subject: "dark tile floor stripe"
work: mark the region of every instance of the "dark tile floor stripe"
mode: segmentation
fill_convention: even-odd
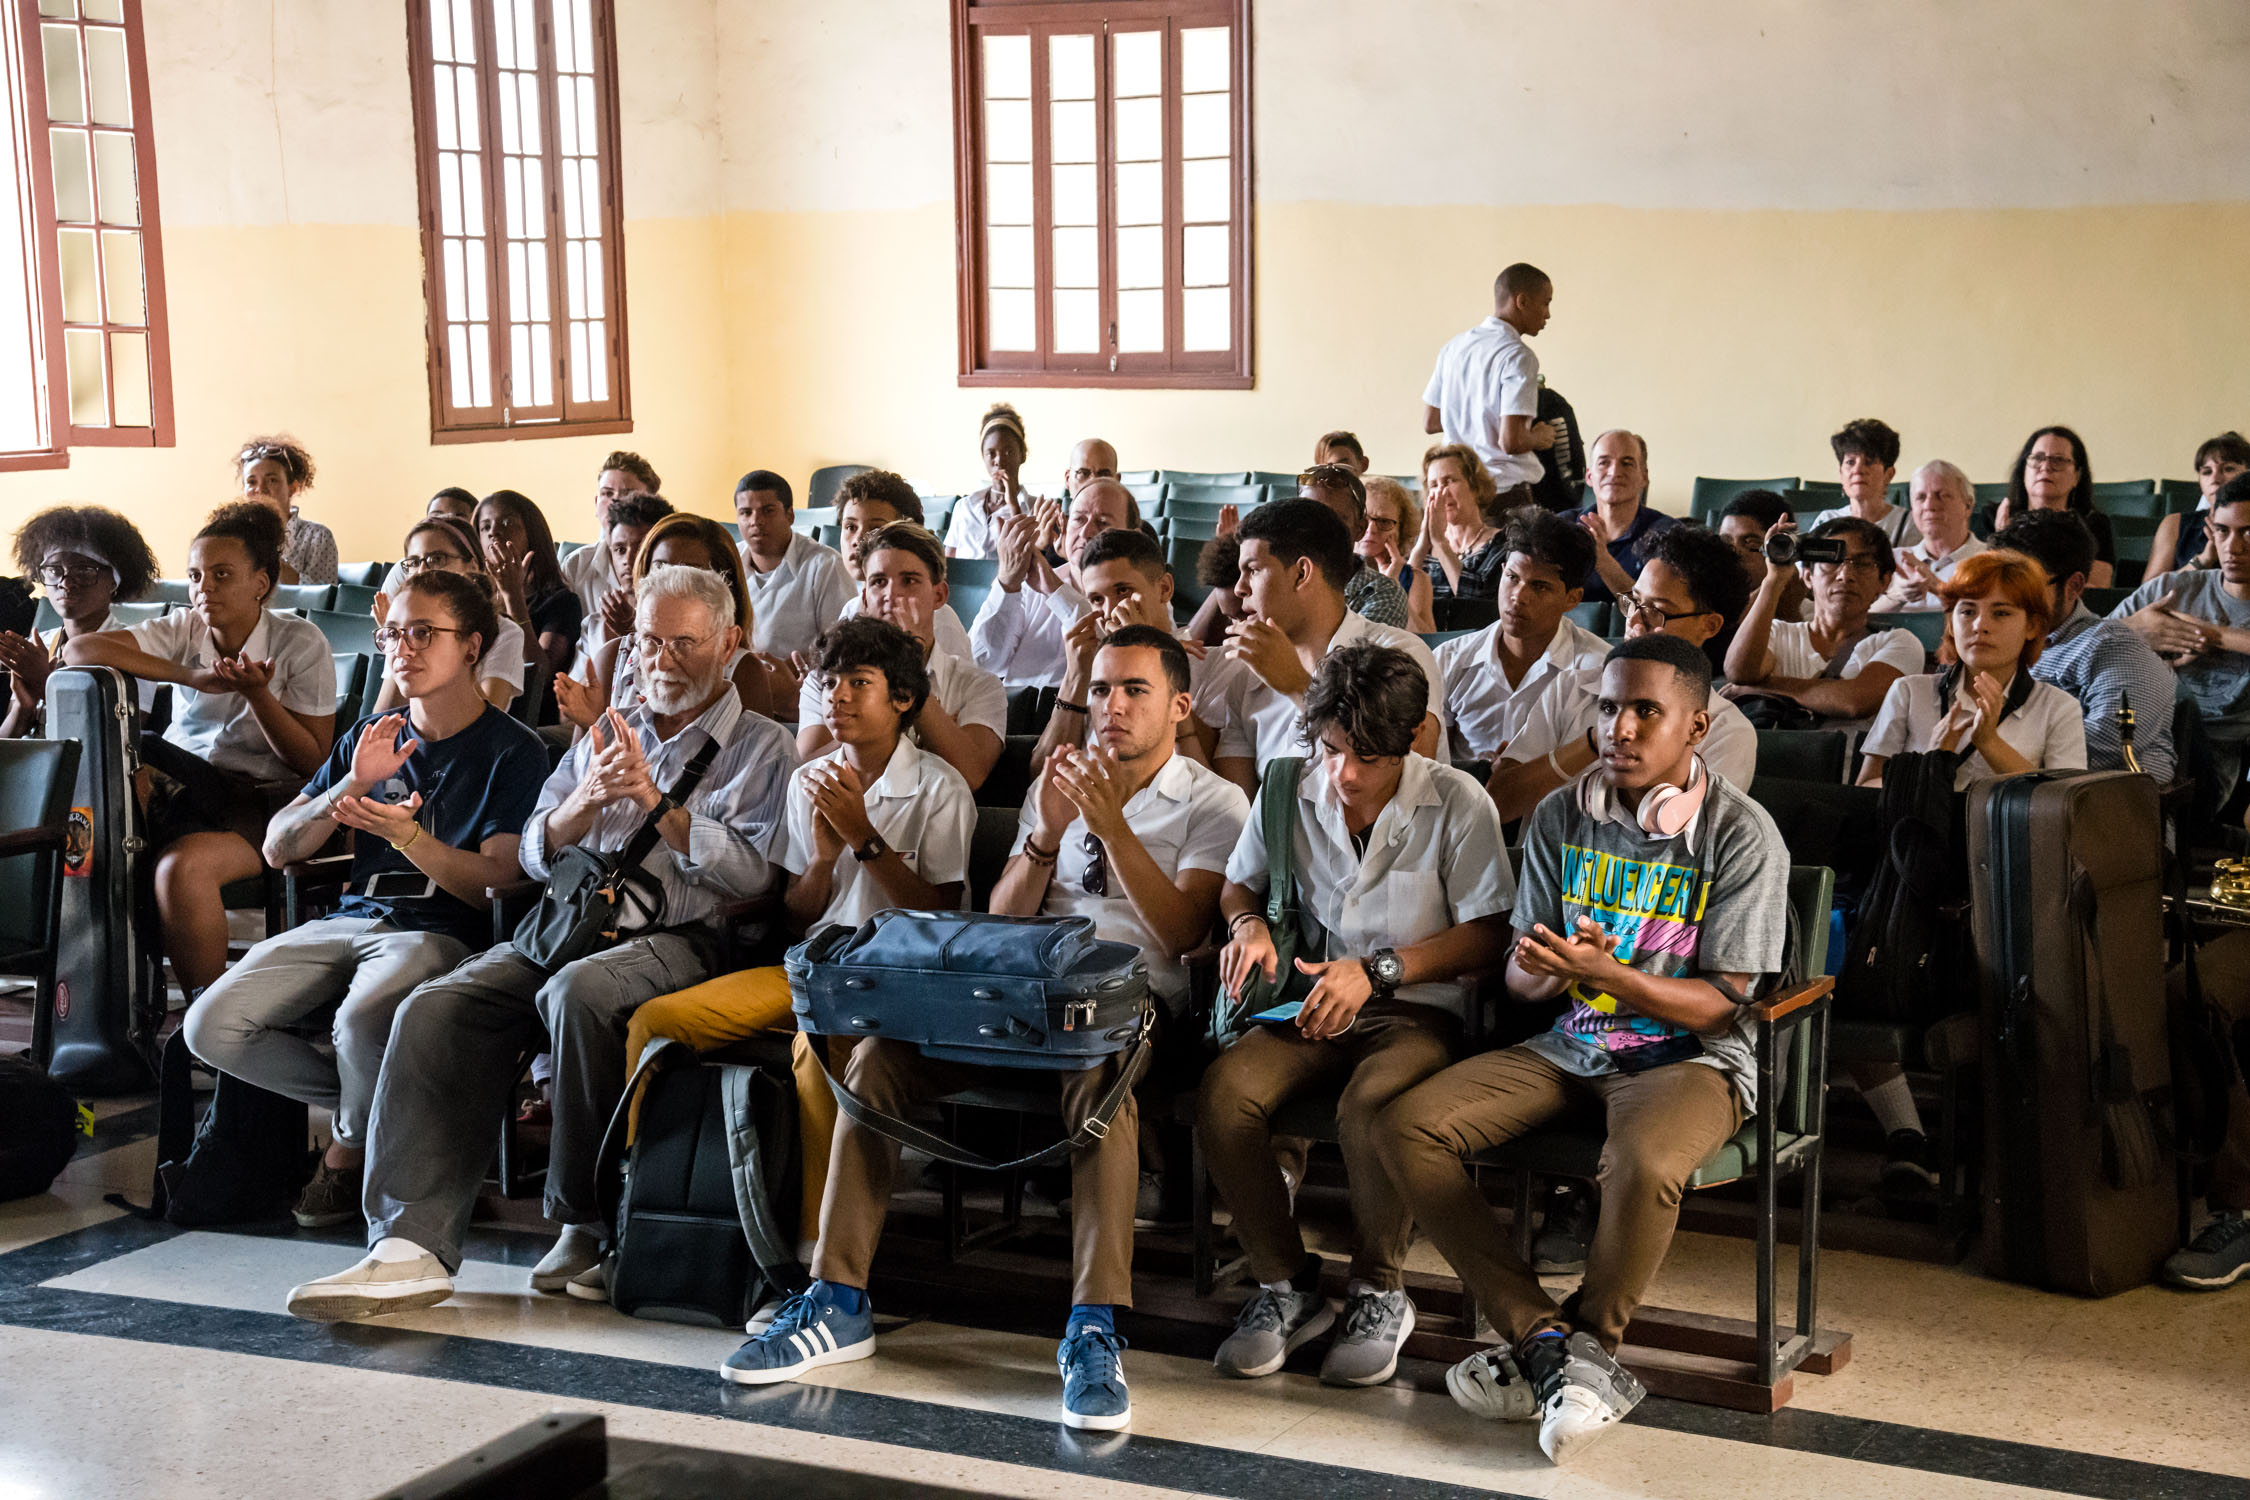
[[[0,1324],[300,1361],[546,1394],[565,1401],[599,1401],[856,1439],[1135,1484],[1254,1500],[1295,1492],[1345,1500],[1417,1500],[1462,1494],[1461,1486],[1153,1437],[1073,1433],[1056,1422],[855,1391],[789,1384],[754,1389],[731,1386],[706,1369],[366,1325],[315,1326],[285,1316],[31,1286],[0,1297]],[[1494,1490],[1504,1500],[1528,1498]]]
[[[1139,1483],[1267,1500],[1279,1484],[1309,1484],[1322,1496],[1411,1496],[1457,1493],[1457,1487],[1174,1440],[1070,1433],[1059,1424],[875,1394],[787,1384],[759,1389],[730,1386],[701,1369],[370,1325],[315,1326],[283,1316],[46,1288],[39,1284],[169,1239],[181,1229],[120,1217],[0,1255],[0,1324],[333,1364],[740,1420]],[[1829,1413],[1787,1409],[1771,1418],[1652,1397],[1630,1419],[1660,1429],[1923,1472],[2110,1500],[2250,1500],[2250,1479]],[[542,1249],[533,1236],[474,1231],[468,1249],[475,1258],[527,1265]],[[356,1249],[358,1235],[341,1230],[309,1236]]]

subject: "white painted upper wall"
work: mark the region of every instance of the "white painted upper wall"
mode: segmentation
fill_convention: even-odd
[[[1257,192],[1265,200],[1519,206],[1594,203],[1664,209],[1944,209],[2250,200],[2250,5],[2241,0],[1707,0],[1690,5],[1621,0],[1252,0]],[[945,0],[834,0],[818,6],[721,4],[728,208],[765,211],[897,209],[951,201],[951,26]]]
[[[1518,205],[1589,203],[1696,209],[1981,208],[2250,200],[2250,4],[2242,0],[1719,0],[1689,5],[1607,0],[1254,0],[1257,194],[1268,201]],[[813,5],[721,0],[619,0],[626,215],[637,220],[751,211],[897,210],[951,201],[951,62],[947,0],[829,0]],[[165,221],[181,226],[286,223],[415,224],[412,141],[402,0],[149,0],[146,11]]]

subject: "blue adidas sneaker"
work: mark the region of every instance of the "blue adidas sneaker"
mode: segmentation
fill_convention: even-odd
[[[1063,1421],[1067,1427],[1083,1430],[1114,1431],[1130,1425],[1131,1403],[1120,1355],[1126,1346],[1124,1338],[1096,1326],[1083,1325],[1071,1330],[1058,1348],[1058,1365],[1064,1382]]]
[[[750,1338],[721,1365],[719,1373],[730,1382],[755,1385],[793,1380],[817,1368],[870,1357],[876,1348],[871,1307],[864,1300],[859,1313],[846,1312],[832,1301],[831,1290],[817,1281],[808,1292],[788,1299],[766,1330]]]

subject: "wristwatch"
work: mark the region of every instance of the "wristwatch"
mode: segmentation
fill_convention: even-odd
[[[1382,947],[1361,960],[1370,983],[1374,999],[1391,999],[1403,978],[1403,962],[1394,949]]]
[[[660,793],[658,801],[648,816],[653,820],[660,821],[682,805],[668,793]]]
[[[891,850],[879,833],[873,833],[867,841],[853,849],[853,856],[856,861],[864,863],[878,859]]]

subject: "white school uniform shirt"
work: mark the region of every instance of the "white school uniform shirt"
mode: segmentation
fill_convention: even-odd
[[[578,548],[559,560],[560,573],[583,606],[582,628],[577,651],[581,658],[589,656],[606,637],[601,621],[601,605],[604,597],[619,585],[605,540],[598,540]]]
[[[1091,609],[1088,600],[1071,584],[1061,581],[1052,593],[1039,593],[1027,585],[1012,593],[996,587],[987,595],[969,631],[973,652],[979,664],[1000,676],[1009,688],[1059,686],[1067,666],[1067,632]],[[1177,629],[1168,612],[1164,628]]]
[[[258,780],[303,779],[273,751],[245,696],[231,692],[205,693],[177,684],[173,686],[173,717],[163,736],[168,742],[221,768]],[[284,707],[299,715],[333,716],[337,693],[333,655],[325,635],[308,620],[267,610],[247,638],[240,654],[251,661],[274,660],[272,691]],[[201,615],[188,608],[130,627],[125,633],[144,651],[188,668],[207,668],[222,655]]]
[[[1224,723],[1219,724],[1220,738],[1214,758],[1252,759],[1260,767],[1274,758],[1305,753],[1299,736],[1300,704],[1269,686],[1262,677],[1239,661],[1226,660],[1221,669],[1225,675]],[[1439,718],[1441,746],[1446,732],[1446,682],[1434,654],[1419,636],[1395,627],[1378,624],[1347,610],[1327,647],[1330,653],[1349,644],[1368,643],[1400,649],[1415,659],[1429,681],[1427,711]]]
[[[962,495],[952,508],[943,542],[944,550],[951,556],[974,558],[994,557],[993,522],[996,516],[986,509],[992,491],[988,485],[974,492]],[[1043,498],[1026,490],[1019,490],[1014,499],[1022,514],[1030,515]]]
[[[1873,613],[1901,613],[1939,610],[1944,607],[1942,600],[1933,592],[1926,591],[1907,580],[1902,572],[1874,607]],[[1959,546],[1941,558],[1933,557],[1931,541],[1925,538],[1904,549],[1929,567],[1940,581],[1948,580],[1962,561],[1988,550],[1988,544],[1972,535]]]
[[[1125,803],[1125,822],[1159,869],[1175,883],[1183,872],[1197,870],[1224,873],[1247,816],[1250,801],[1239,788],[1207,767],[1174,752],[1149,782]],[[1183,963],[1141,918],[1111,860],[1106,897],[1087,893],[1084,878],[1090,858],[1083,818],[1072,820],[1062,835],[1055,866],[1041,909],[1043,916],[1088,916],[1101,939],[1131,944],[1141,950],[1148,967],[1151,990],[1176,1014],[1187,998],[1189,976]],[[1037,823],[1037,784],[1023,805],[1010,857],[1021,854]]]
[[[1840,675],[1842,679],[1852,679],[1871,665],[1888,665],[1907,677],[1923,673],[1927,654],[1920,640],[1907,629],[1872,630],[1855,644]],[[1816,679],[1823,675],[1828,661],[1812,644],[1812,623],[1776,620],[1769,628],[1769,647],[1774,659],[1773,675],[1788,678]],[[1828,718],[1822,727],[1837,729],[1865,728],[1871,720]]]
[[[1436,648],[1435,656],[1446,683],[1446,698],[1451,727],[1447,739],[1452,757],[1486,759],[1516,736],[1532,705],[1556,676],[1578,668],[1601,665],[1611,643],[1565,616],[1545,653],[1531,663],[1520,682],[1511,686],[1500,658],[1501,628],[1497,622],[1472,634],[1447,641]]]
[[[1438,409],[1445,441],[1469,445],[1481,457],[1500,491],[1538,482],[1544,473],[1538,452],[1509,455],[1500,441],[1506,416],[1537,418],[1540,362],[1514,327],[1493,314],[1443,345],[1423,398],[1426,405]]]
[[[753,566],[746,546],[742,549],[745,577],[753,607],[751,646],[757,651],[785,659],[795,652],[811,653],[818,637],[841,618],[845,606],[858,592],[838,552],[801,533],[794,533],[783,559],[771,572],[761,573]]]
[[[920,877],[934,884],[964,883],[963,909],[967,909],[966,883],[969,852],[977,818],[973,795],[958,770],[902,739],[879,778],[864,794],[869,819],[879,834]],[[836,858],[831,899],[813,929],[834,925],[858,927],[874,913],[893,904],[848,847]],[[845,749],[839,745],[794,770],[786,795],[784,865],[793,875],[802,875],[812,864],[814,812],[807,779],[814,767],[841,760]]]
[[[1603,664],[1598,662],[1554,676],[1526,713],[1516,737],[1511,740],[1504,758],[1509,763],[1524,763],[1543,758],[1561,746],[1584,740],[1588,730],[1596,725]],[[1735,703],[1713,691],[1707,705],[1712,721],[1699,750],[1708,769],[1745,791],[1750,788],[1757,764],[1757,732]]]
[[[478,663],[479,682],[501,681],[520,694],[524,687],[528,663],[524,631],[518,623],[501,614],[495,640],[490,648],[484,652]]]
[[[974,661],[974,654],[967,630],[951,604],[939,607],[932,620],[935,643],[938,650],[968,661]],[[853,618],[863,613],[863,603],[860,595],[855,591],[845,605],[838,619]]]
[[[1464,922],[1509,911],[1514,901],[1514,879],[1495,807],[1484,787],[1464,773],[1411,752],[1404,760],[1399,787],[1369,830],[1364,860],[1346,830],[1340,801],[1319,757],[1309,757],[1299,781],[1294,852],[1296,886],[1326,935],[1325,952],[1300,955],[1311,961],[1366,957],[1381,948],[1403,948]],[[1226,880],[1264,896],[1269,880],[1261,807],[1254,802],[1226,868]],[[1397,999],[1435,1007],[1466,1019],[1470,986],[1458,979],[1403,986]]]
[[[1005,739],[1007,712],[1005,690],[999,679],[963,657],[954,656],[938,646],[926,658],[932,698],[963,727],[983,726]],[[824,723],[829,693],[820,683],[818,672],[807,672],[800,686],[798,727]],[[909,738],[919,745],[919,730],[909,730]]]
[[[2036,681],[2022,705],[2002,718],[1998,736],[2038,769],[2085,769],[2087,757],[2083,708],[2073,695],[2044,681]],[[1861,747],[1864,754],[1888,757],[1925,749],[1946,715],[1939,702],[1940,673],[1924,673],[1894,681]],[[1965,740],[1960,748],[1965,752],[1956,775],[1955,790],[1998,775],[1978,750]]]

